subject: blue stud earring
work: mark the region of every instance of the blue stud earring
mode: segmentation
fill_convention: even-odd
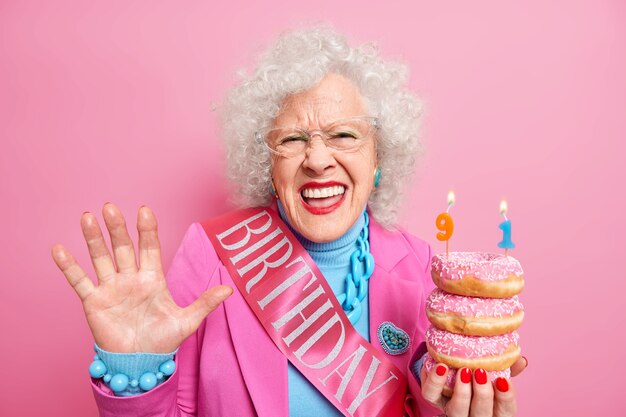
[[[379,186],[381,177],[381,171],[379,167],[376,167],[374,177],[374,186],[375,188]]]

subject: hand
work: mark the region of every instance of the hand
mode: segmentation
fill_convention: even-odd
[[[443,391],[447,376],[448,368],[443,364],[437,364],[435,368],[428,374],[423,366],[421,371],[422,393],[425,400],[444,411],[444,415],[451,417],[469,416],[474,417],[510,417],[516,414],[516,399],[514,387],[510,380],[503,379],[494,383],[478,383],[486,380],[480,376],[482,370],[475,370],[473,374],[467,369],[457,371],[453,394],[449,399],[443,396]],[[527,366],[527,360],[521,355],[511,368],[511,376],[515,376],[521,373]],[[439,368],[443,371],[441,376],[435,370]]]
[[[175,303],[167,287],[162,266],[156,219],[152,211],[146,206],[139,208],[137,220],[139,261],[138,269],[133,243],[129,236],[124,218],[116,205],[108,203],[103,206],[103,215],[111,240],[113,260],[104,240],[100,227],[94,215],[88,212],[81,216],[81,227],[98,280],[98,286],[94,284],[67,249],[60,245],[52,247],[52,257],[80,298],[87,320],[95,341],[102,349],[114,352],[126,353],[139,352],[168,353],[177,349],[188,336],[194,333],[206,316],[214,310],[233,292],[228,286],[216,286],[206,291],[188,307],[182,308]]]

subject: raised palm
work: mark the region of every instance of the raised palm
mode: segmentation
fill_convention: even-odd
[[[98,286],[94,284],[67,249],[60,245],[55,245],[52,249],[53,258],[81,300],[86,317],[96,343],[103,349],[114,352],[149,352],[162,353],[174,351],[190,335],[195,331],[207,315],[211,312],[232,293],[232,289],[225,286],[217,286],[208,290],[186,308],[179,307],[174,301],[167,287],[162,266],[156,219],[152,211],[146,206],[139,208],[137,220],[138,238],[138,263],[135,256],[134,245],[129,236],[123,215],[115,205],[108,203],[103,206],[103,216],[111,238],[112,257],[103,238],[98,222],[93,214],[86,212],[81,218],[81,226],[98,280]]]

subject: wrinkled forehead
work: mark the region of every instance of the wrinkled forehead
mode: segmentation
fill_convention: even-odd
[[[274,125],[289,125],[296,124],[305,127],[319,127],[335,120],[349,117],[367,115],[362,96],[353,84],[344,79],[333,79],[328,81],[324,81],[314,88],[288,96],[282,101],[278,115],[274,121]]]

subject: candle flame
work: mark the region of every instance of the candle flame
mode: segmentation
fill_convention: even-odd
[[[455,195],[453,191],[451,189],[448,194],[447,200],[448,202],[448,206],[452,207],[455,203]]]
[[[504,219],[508,221],[507,215],[508,207],[506,200],[502,199],[500,205],[500,213],[504,218]]]
[[[508,210],[508,205],[505,199],[500,202],[500,214],[505,215],[507,215],[506,214]]]

